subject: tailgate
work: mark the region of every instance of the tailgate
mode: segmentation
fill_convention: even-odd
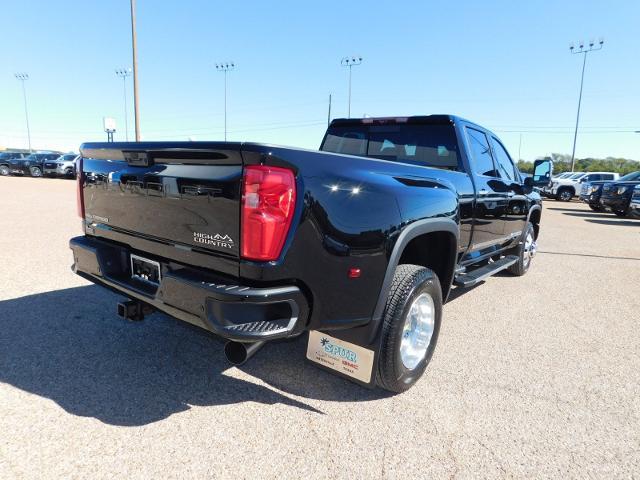
[[[213,143],[177,142],[156,144],[148,143],[85,144],[81,147],[84,177],[83,192],[86,221],[96,225],[95,236],[101,236],[101,231],[116,231],[120,233],[176,246],[181,249],[238,259],[239,254],[240,208],[242,169],[240,143]]]

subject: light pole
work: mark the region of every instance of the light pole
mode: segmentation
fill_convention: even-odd
[[[518,156],[518,160],[519,162],[522,158],[521,155],[522,137],[522,133],[520,133],[519,136],[519,141]]]
[[[597,46],[595,40],[590,40],[587,47],[584,41],[580,41],[576,50],[574,43],[570,44],[570,53],[575,54],[584,54],[583,61],[577,112],[572,154],[571,161],[571,170],[573,173],[575,166],[575,155],[577,136],[578,130],[582,96],[587,54],[590,52],[600,50],[603,48],[604,39],[600,38]]]
[[[30,134],[30,130],[28,112],[26,92],[25,82],[29,79],[29,75],[26,73],[15,73],[15,78],[21,81],[22,85],[24,104],[26,123],[28,140],[28,144],[29,152],[32,153]]]
[[[136,0],[130,0],[132,37],[132,51],[133,73],[133,83],[134,105],[135,135],[135,140],[140,142],[139,113],[138,83],[137,68],[137,46],[136,23]]]
[[[216,70],[224,73],[224,140],[227,141],[227,72],[231,71],[235,69],[235,63],[232,61],[229,62],[217,63],[215,65]]]
[[[125,131],[125,138],[128,143],[128,119],[127,98],[126,81],[127,77],[132,74],[132,69],[128,68],[115,69],[115,74],[123,79],[123,89],[124,109]]]
[[[341,61],[341,65],[349,68],[349,77],[348,100],[348,118],[350,118],[351,104],[352,67],[362,64],[363,58],[360,56],[351,56],[349,57],[344,57]]]

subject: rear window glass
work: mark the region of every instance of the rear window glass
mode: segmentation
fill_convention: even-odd
[[[322,147],[323,151],[346,154],[372,157],[392,161],[453,170],[458,170],[458,153],[456,137],[453,126],[447,125],[359,125],[330,127]]]

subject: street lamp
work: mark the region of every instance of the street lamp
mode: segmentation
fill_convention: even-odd
[[[136,16],[136,0],[130,0],[132,39],[132,55],[133,77],[134,114],[135,132],[135,138],[136,142],[140,142],[140,123],[139,106],[138,85],[137,52]]]
[[[23,73],[14,73],[15,78],[21,81],[22,85],[24,104],[27,131],[29,152],[32,153],[30,134],[29,120],[28,113],[26,91],[25,83],[29,78],[29,74],[21,72]]]
[[[215,65],[216,70],[224,73],[224,140],[227,141],[227,72],[231,71],[235,69],[235,63],[232,61],[229,62],[217,63]]]
[[[360,56],[351,56],[349,57],[344,57],[341,61],[341,65],[349,68],[349,78],[348,101],[348,118],[350,118],[351,104],[352,67],[362,64],[363,58]]]
[[[590,52],[603,49],[604,39],[600,38],[597,43],[593,39],[588,42],[586,46],[584,41],[580,41],[577,49],[573,43],[571,43],[569,49],[571,54],[584,54],[583,61],[578,104],[575,129],[571,162],[571,171],[574,172],[575,162],[575,155],[577,136],[579,121],[584,78],[587,55]]]
[[[117,76],[123,78],[123,87],[124,109],[125,131],[125,138],[128,143],[128,118],[127,99],[126,78],[132,74],[131,68],[122,68],[120,69],[116,69],[115,72]]]

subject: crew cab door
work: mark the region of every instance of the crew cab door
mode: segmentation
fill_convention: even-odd
[[[520,236],[525,226],[529,209],[528,200],[524,192],[523,185],[520,175],[506,149],[502,144],[495,136],[491,135],[490,137],[494,160],[497,172],[499,178],[495,180],[497,189],[506,193],[507,201],[506,209],[503,219],[503,234],[506,241]]]
[[[474,210],[474,220],[471,250],[475,251],[489,249],[503,242],[504,236],[504,225],[508,202],[507,191],[499,177],[494,161],[488,137],[483,131],[466,125],[465,129],[471,157],[470,164],[476,189],[476,198]]]

